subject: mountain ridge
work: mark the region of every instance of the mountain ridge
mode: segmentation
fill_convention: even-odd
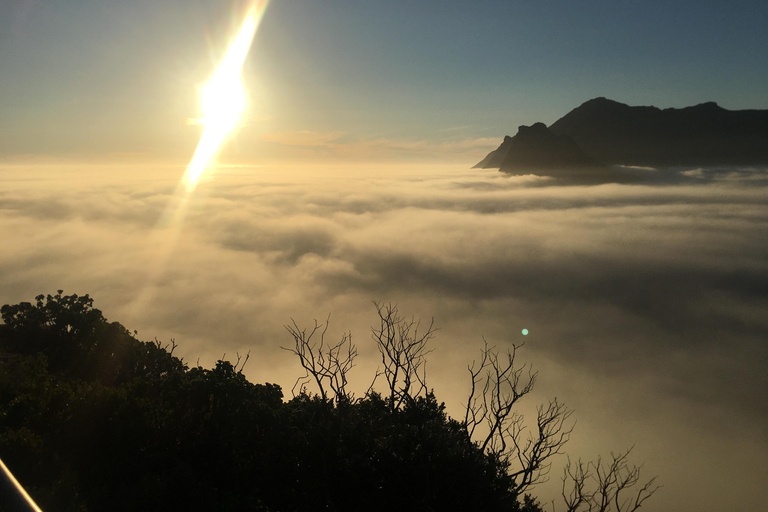
[[[588,156],[569,135],[552,133],[543,123],[536,123],[530,126],[520,126],[515,137],[506,137],[500,147],[486,157],[489,166],[497,163],[500,170],[509,174],[518,175],[533,174],[554,177],[561,183],[598,183],[627,181],[629,177]]]
[[[705,166],[768,166],[768,110],[728,110],[711,101],[687,107],[661,109],[654,106],[631,106],[600,96],[584,103],[547,127],[537,122],[531,127],[522,126],[514,137],[506,136],[499,147],[473,167],[479,168],[496,168],[511,174],[534,174],[558,177],[564,174],[563,166],[572,168],[568,176],[577,180],[579,167],[592,181],[597,176],[608,181],[616,181],[622,174],[608,166],[684,167]],[[587,166],[591,169],[590,174],[583,171]],[[533,126],[536,137],[530,137]]]
[[[662,109],[652,106],[631,106],[601,97],[587,101],[549,126],[554,134],[568,135],[589,155],[609,165],[638,165],[658,167],[684,166],[747,165],[768,165],[768,110],[728,110],[711,101],[687,107]]]

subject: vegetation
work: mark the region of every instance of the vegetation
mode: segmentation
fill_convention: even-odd
[[[108,323],[89,296],[65,295],[37,296],[36,302],[2,306],[0,332],[0,456],[44,511],[175,510],[332,511],[383,510],[541,511],[540,506],[525,492],[547,475],[551,457],[560,452],[571,432],[570,411],[554,400],[541,408],[530,436],[514,405],[532,389],[537,374],[515,364],[515,348],[504,357],[486,345],[479,362],[468,367],[472,390],[462,422],[451,418],[426,383],[427,343],[434,333],[432,325],[420,333],[418,321],[402,319],[395,306],[376,304],[381,324],[372,331],[381,355],[381,365],[370,388],[358,399],[347,388],[347,375],[358,352],[347,335],[337,345],[324,342],[327,323],[306,331],[293,324],[287,327],[295,342],[291,350],[307,372],[287,401],[279,385],[250,383],[241,372],[247,360],[218,361],[214,368],[191,367],[174,355],[175,343],[143,342],[117,322]],[[563,491],[568,510],[630,511],[656,490],[651,482],[624,505],[599,508],[602,493],[586,491],[594,478],[609,474],[603,463],[579,463],[566,467]],[[622,499],[639,480],[639,469],[628,464],[624,453],[610,477],[620,476]],[[610,492],[617,486],[612,481],[603,486]],[[306,386],[311,383],[319,389],[313,393]]]

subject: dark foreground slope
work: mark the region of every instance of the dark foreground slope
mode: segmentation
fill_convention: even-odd
[[[575,141],[587,155],[607,164],[615,164],[660,167],[687,166],[756,166],[768,165],[768,110],[727,110],[712,102],[684,108],[661,109],[651,106],[630,106],[604,98],[597,98],[586,102],[548,127],[555,134],[566,135]]]
[[[190,367],[157,342],[140,342],[120,324],[107,322],[88,296],[63,296],[38,296],[36,304],[24,303],[3,306],[0,328],[0,456],[43,510],[58,511],[286,511],[499,511],[541,512],[530,500],[519,505],[506,461],[491,455],[469,439],[465,426],[449,417],[431,392],[416,396],[401,408],[374,392],[355,400],[329,400],[302,392],[287,402],[277,384],[250,384],[241,371],[243,366],[220,360],[213,369]]]

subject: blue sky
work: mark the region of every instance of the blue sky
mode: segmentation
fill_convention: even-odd
[[[518,125],[541,121],[549,124],[587,100],[601,95],[630,104],[680,107],[712,100],[729,109],[768,108],[768,3],[755,1],[642,1],[472,1],[272,0],[249,57],[244,78],[251,94],[249,122],[232,142],[231,157],[253,161],[263,158],[342,157],[423,151],[450,154],[515,132]],[[159,159],[187,157],[200,133],[183,121],[196,116],[196,88],[207,79],[239,19],[242,2],[175,0],[121,2],[110,0],[72,0],[65,3],[42,0],[4,0],[0,5],[0,112],[0,156],[41,155],[80,157],[137,154]]]

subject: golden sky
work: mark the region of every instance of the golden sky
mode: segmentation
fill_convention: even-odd
[[[768,107],[768,61],[766,57],[768,10],[764,2],[743,1],[735,9],[728,2],[526,2],[497,0],[406,2],[274,0],[245,63],[243,79],[249,93],[246,122],[222,155],[230,162],[349,160],[456,160],[473,163],[506,134],[514,134],[518,125],[541,121],[550,124],[586,100],[602,95],[629,104],[681,107],[712,100],[729,109]],[[221,59],[247,8],[246,1],[176,0],[121,2],[114,0],[73,0],[65,3],[42,0],[6,0],[0,6],[0,113],[0,156],[5,162],[35,155],[61,159],[113,161],[131,157],[154,161],[181,161],[190,157],[200,135],[200,127],[186,121],[199,117],[198,92]]]

